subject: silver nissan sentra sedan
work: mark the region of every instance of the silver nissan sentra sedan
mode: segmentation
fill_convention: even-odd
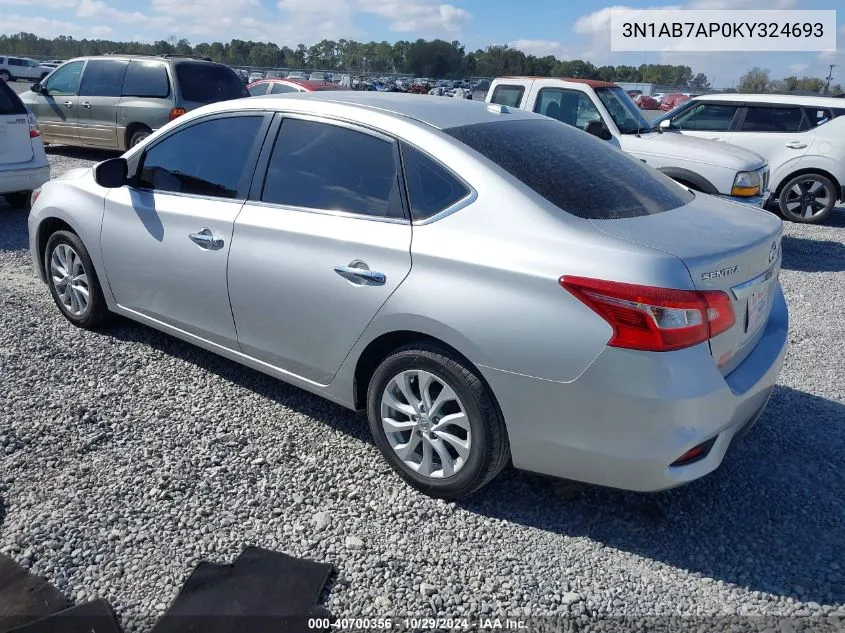
[[[375,443],[395,471],[415,488],[434,496],[459,499],[485,485],[507,465],[540,473],[637,491],[656,491],[694,480],[717,468],[731,443],[761,416],[780,370],[787,340],[788,313],[779,282],[782,222],[767,212],[688,191],[649,167],[582,131],[539,115],[495,105],[372,91],[252,98],[213,104],[178,118],[120,157],[65,174],[36,191],[29,221],[32,261],[63,315],[74,325],[93,329],[114,313],[128,317],[366,414]]]

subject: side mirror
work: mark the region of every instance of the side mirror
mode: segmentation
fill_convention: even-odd
[[[606,141],[612,139],[612,134],[603,121],[590,121],[585,128],[586,132]]]
[[[128,165],[126,160],[121,157],[106,160],[98,164],[94,168],[94,177],[97,184],[102,187],[107,188],[118,188],[123,186],[127,183],[128,175]]]
[[[671,123],[670,119],[664,119],[659,123],[659,127],[662,129],[670,129],[671,127]]]
[[[38,82],[31,84],[30,89],[30,90],[35,93],[42,94],[44,90],[44,88],[42,87],[40,82]]]

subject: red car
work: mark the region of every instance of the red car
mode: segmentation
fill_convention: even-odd
[[[270,94],[279,94],[301,92],[314,92],[319,91],[342,90],[346,89],[337,84],[321,80],[310,80],[288,79],[275,78],[259,80],[249,84],[247,88],[251,96],[256,96]]]
[[[633,100],[639,108],[643,110],[656,110],[660,109],[660,104],[657,100],[650,96],[640,94]]]
[[[660,103],[659,109],[662,111],[670,111],[691,99],[690,96],[680,93],[672,93],[665,96]]]

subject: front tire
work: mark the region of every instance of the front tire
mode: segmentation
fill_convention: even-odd
[[[510,455],[507,433],[502,415],[488,388],[469,364],[452,352],[434,345],[419,343],[399,348],[378,366],[369,384],[367,402],[368,421],[376,445],[393,469],[411,486],[430,496],[447,499],[459,499],[467,496],[489,483],[508,463]]]
[[[110,315],[90,255],[79,237],[74,233],[67,231],[57,231],[49,237],[44,254],[44,268],[48,286],[54,301],[65,318],[75,326],[86,329],[93,329],[107,321]]]
[[[779,210],[785,219],[798,223],[821,223],[832,213],[838,194],[835,186],[831,180],[819,174],[810,173],[797,176],[789,180],[781,189],[777,202]]]

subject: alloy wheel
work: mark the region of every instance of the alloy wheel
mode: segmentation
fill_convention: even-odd
[[[810,219],[826,211],[832,201],[827,188],[824,183],[811,177],[794,183],[788,190],[784,202],[787,211],[794,216],[806,219]]]
[[[472,446],[471,426],[463,405],[453,388],[436,375],[424,370],[406,370],[397,374],[389,381],[382,394],[380,410],[382,427],[390,446],[407,468],[422,476],[437,479],[449,478],[459,472],[466,465]]]
[[[65,243],[59,243],[50,255],[50,279],[63,308],[70,315],[79,317],[85,313],[89,305],[90,290],[88,278],[81,257],[71,246]]]

